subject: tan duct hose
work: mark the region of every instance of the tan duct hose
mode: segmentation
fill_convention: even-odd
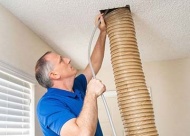
[[[153,108],[147,87],[145,81],[144,73],[143,72],[139,53],[135,36],[135,30],[131,13],[129,9],[124,7],[125,8],[120,8],[112,11],[105,16],[105,21],[107,25],[107,29],[108,35],[110,42],[111,58],[117,92],[118,103],[122,119],[126,135],[129,136],[159,136],[155,125]]]

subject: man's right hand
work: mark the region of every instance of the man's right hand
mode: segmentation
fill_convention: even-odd
[[[87,92],[89,92],[91,94],[95,94],[96,97],[100,96],[102,94],[106,91],[106,87],[105,86],[100,80],[96,79],[91,79],[88,85],[87,86]]]

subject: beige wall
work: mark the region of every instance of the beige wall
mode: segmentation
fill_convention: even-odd
[[[190,69],[189,71],[190,63],[190,57],[188,58],[169,61],[153,62],[143,62],[143,68],[146,79],[147,85],[151,90],[152,100],[155,113],[155,117],[157,128],[159,132],[160,136],[185,136],[190,135],[190,128],[189,130],[190,122],[190,105],[189,101],[190,95]],[[117,98],[112,96],[110,97],[106,97],[108,102],[107,101],[115,125],[116,127],[116,131],[119,136],[123,134],[123,128],[119,112],[117,105]],[[112,68],[104,66],[97,77],[101,79],[106,85],[108,90],[115,90],[113,75],[109,73],[112,72]],[[101,99],[99,99],[99,105],[100,121],[103,125],[104,132],[106,136],[111,135],[111,131],[107,117],[106,117],[103,105]]]
[[[53,50],[35,34],[24,25],[5,9],[0,5],[0,61],[2,61],[20,70],[33,76],[34,74],[34,67],[37,60],[40,56],[48,50]],[[41,95],[46,91],[37,85],[36,88],[35,99],[35,103],[38,103],[37,102],[41,96]],[[39,126],[37,121],[35,126],[36,130],[36,136],[42,136]]]
[[[190,128],[189,130],[190,122],[190,105],[189,101],[190,95],[190,73],[189,69],[190,65],[190,56],[189,58],[169,61],[146,63],[144,65],[144,70],[146,78],[147,84],[150,88],[151,86],[153,103],[155,110],[156,121],[158,128],[158,130],[161,136],[185,136],[190,135]]]

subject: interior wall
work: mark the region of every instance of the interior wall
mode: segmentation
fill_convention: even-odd
[[[110,116],[111,114],[112,119],[116,134],[118,135],[116,136],[124,136],[124,129],[120,115],[120,114],[117,102],[117,98],[115,93],[111,92],[112,93],[104,93],[105,99],[106,97],[106,102],[109,108]],[[98,102],[99,117],[100,125],[101,125],[104,136],[113,136],[113,132],[111,128],[111,127],[106,111],[103,103],[101,97],[99,97]],[[110,94],[112,95],[109,95]]]
[[[185,136],[190,135],[190,128],[189,130],[190,122],[190,105],[189,101],[190,95],[189,89],[190,91],[190,74],[189,70],[190,64],[190,56],[189,58],[183,59],[173,60],[169,61],[155,62],[144,63],[144,65],[143,65],[146,78],[147,85],[151,88],[153,103],[155,113],[156,123],[158,127],[159,134],[162,136]]]
[[[189,130],[190,122],[190,105],[189,101],[190,95],[190,74],[189,70],[190,64],[190,57],[188,58],[168,61],[152,62],[143,62],[143,70],[145,75],[147,86],[150,88],[155,115],[155,119],[159,135],[164,136],[186,136],[190,134],[190,128]],[[122,135],[123,129],[122,127],[119,109],[115,106],[117,102],[117,98],[112,96],[113,97],[106,97],[111,114],[115,114],[112,117],[115,125],[117,134]],[[114,80],[113,76],[111,67],[107,67],[103,65],[103,67],[100,72],[97,76],[97,78],[101,79],[103,83],[105,83],[107,90],[115,90]],[[103,129],[107,135],[111,135],[111,129],[107,118],[104,109],[101,99],[99,99],[99,105],[100,121],[103,125]]]
[[[34,67],[36,62],[39,57],[47,51],[52,49],[34,33],[29,29],[21,22],[16,18],[13,15],[0,5],[0,57],[0,61],[2,61],[32,76],[34,76]],[[46,90],[42,88],[38,85],[36,85],[35,102],[35,106],[39,99],[45,91]],[[35,119],[36,121],[35,126],[36,130],[35,135],[37,136],[41,136],[42,134],[36,118]]]

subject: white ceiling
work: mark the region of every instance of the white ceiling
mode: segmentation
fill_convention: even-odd
[[[9,10],[25,24],[37,34],[53,48],[61,54],[69,56],[77,67],[81,68],[85,66],[88,60],[87,57],[88,46],[91,35],[94,28],[94,19],[101,9],[115,8],[130,5],[136,31],[136,36],[142,61],[151,61],[168,60],[189,57],[190,55],[190,0],[119,0],[45,0],[0,0],[0,3]],[[107,45],[104,63],[110,66],[109,45],[109,40],[107,40]],[[97,34],[99,33],[97,30],[94,40],[96,40]]]

